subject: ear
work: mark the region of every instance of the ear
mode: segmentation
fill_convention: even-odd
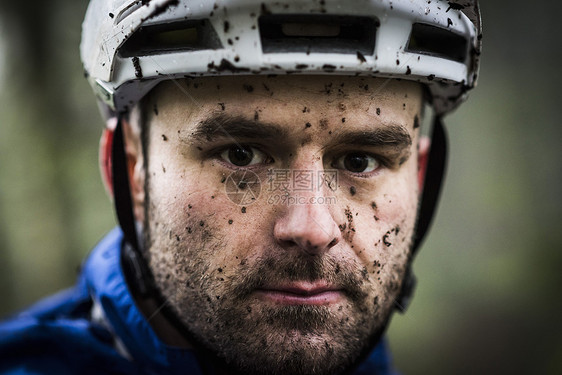
[[[112,152],[114,132],[117,124],[117,118],[111,118],[106,121],[106,127],[102,133],[99,146],[99,164],[103,182],[108,194],[113,198],[113,189],[112,166]]]
[[[122,121],[123,136],[125,145],[125,152],[127,160],[127,170],[131,196],[134,214],[137,221],[142,223],[144,220],[144,201],[145,197],[144,192],[144,165],[140,137],[132,128],[129,122],[124,119]],[[102,179],[109,195],[113,198],[113,188],[112,151],[114,134],[117,123],[117,117],[108,119],[100,140],[99,153],[99,160]]]
[[[142,148],[142,143],[140,137],[140,132],[135,129],[127,120],[122,119],[123,138],[125,145],[125,151],[127,162],[127,167],[130,191],[135,218],[137,222],[144,223],[145,182],[145,169]]]
[[[426,136],[422,136],[419,141],[418,160],[418,180],[420,195],[423,190],[429,155],[430,150],[431,146],[431,142],[430,138]]]

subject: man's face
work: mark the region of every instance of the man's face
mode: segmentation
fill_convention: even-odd
[[[144,207],[146,242],[150,268],[165,299],[199,344],[205,346],[232,366],[246,373],[328,373],[345,369],[374,344],[386,322],[398,294],[409,259],[418,201],[418,118],[422,103],[422,90],[418,84],[370,78],[285,76],[209,78],[162,84],[151,93],[146,174],[146,199],[137,199],[135,205]]]

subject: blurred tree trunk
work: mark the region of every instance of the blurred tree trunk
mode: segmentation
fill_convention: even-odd
[[[9,59],[7,63],[3,99],[6,109],[2,114],[2,141],[6,158],[0,172],[3,187],[0,199],[0,213],[5,219],[0,222],[0,233],[15,240],[4,242],[14,244],[3,251],[0,261],[6,261],[15,272],[26,272],[30,275],[17,285],[2,284],[11,290],[1,291],[15,296],[14,306],[3,306],[4,311],[26,304],[46,293],[72,282],[76,265],[75,248],[79,234],[74,220],[73,191],[68,177],[72,172],[65,169],[69,158],[73,157],[67,150],[72,147],[71,140],[72,125],[69,104],[64,100],[67,96],[65,89],[75,77],[69,77],[65,68],[68,64],[63,53],[68,48],[62,36],[72,28],[79,33],[81,20],[66,20],[68,24],[60,23],[61,11],[73,1],[1,1],[0,14],[4,28]],[[19,213],[20,220],[13,219],[15,211]],[[17,143],[26,147],[14,147]]]

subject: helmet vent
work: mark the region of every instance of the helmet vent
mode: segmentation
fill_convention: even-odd
[[[467,53],[467,48],[468,42],[464,37],[446,29],[422,23],[415,23],[413,25],[406,51],[422,54],[440,57],[462,63],[466,61]]]
[[[308,53],[332,53],[355,54],[359,52],[366,56],[374,54],[376,31],[379,24],[377,18],[350,16],[310,15],[264,15],[259,18],[259,28],[263,53],[303,52]]]
[[[120,49],[119,53],[121,57],[129,57],[155,55],[167,53],[186,51],[220,49],[222,45],[212,25],[206,20],[186,21],[165,24],[146,26],[142,27],[131,36],[123,45]]]

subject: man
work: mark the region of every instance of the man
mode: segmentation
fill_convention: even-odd
[[[23,373],[211,373],[278,374],[393,373],[382,335],[394,308],[404,309],[413,284],[410,262],[429,224],[438,193],[444,164],[444,143],[440,117],[455,108],[475,83],[480,47],[478,6],[470,2],[350,1],[266,3],[236,0],[217,3],[159,0],[132,2],[92,0],[85,17],[81,50],[86,71],[109,124],[101,142],[102,173],[114,197],[121,228],[110,233],[88,257],[76,287],[39,303],[0,327],[1,371]],[[419,134],[426,103],[436,112],[432,150],[428,139]]]

